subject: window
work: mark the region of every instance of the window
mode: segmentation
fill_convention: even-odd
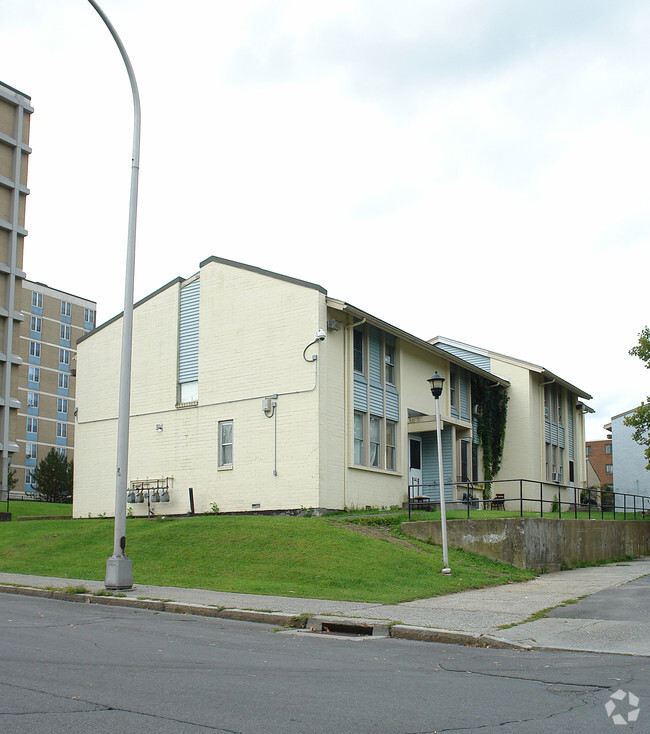
[[[59,446],[57,447],[56,448],[56,452],[60,457],[65,458],[66,458],[67,454],[67,449],[64,447]]]
[[[25,449],[25,459],[37,459],[37,443],[27,442]]]
[[[60,326],[60,339],[70,341],[71,335],[71,328],[69,324],[65,324],[61,323]]]
[[[613,472],[613,465],[611,464],[606,464],[606,465],[605,469],[607,474],[612,474]]]
[[[586,456],[591,456],[592,454],[592,447],[590,446],[586,446]]]
[[[69,365],[70,363],[70,351],[65,349],[59,349],[59,363],[62,364]]]
[[[385,377],[386,383],[393,385],[395,384],[395,353],[396,355],[395,345],[386,343],[385,346]]]
[[[56,427],[56,438],[67,438],[67,424],[62,422],[57,422]]]
[[[42,320],[40,316],[36,316],[32,315],[31,318],[31,322],[30,327],[32,332],[38,333],[42,333]]]
[[[40,358],[41,354],[41,346],[40,342],[30,341],[30,357]]]
[[[68,414],[68,399],[59,397],[57,400],[57,412],[63,414]]]
[[[36,486],[36,483],[33,470],[29,469],[26,469],[25,474],[25,484],[29,486],[34,487]]]
[[[606,444],[605,447],[605,454],[610,455],[612,454],[612,444]]]
[[[71,303],[67,301],[62,300],[61,303],[61,315],[65,317],[70,317],[71,315]]]
[[[219,422],[219,459],[218,463],[220,467],[233,466],[233,421],[231,420]]]
[[[381,465],[381,455],[380,451],[381,445],[381,418],[374,416],[370,416],[370,432],[369,436],[370,440],[370,466],[379,468]]]
[[[95,322],[95,310],[88,308],[84,308],[84,323],[88,323],[94,326]]]
[[[361,466],[365,465],[365,422],[363,413],[355,411],[354,416],[354,463]]]
[[[37,367],[29,366],[28,371],[28,381],[35,383],[40,383],[40,369]]]
[[[34,417],[28,416],[26,422],[26,429],[27,433],[38,433],[38,419]]]
[[[61,389],[68,389],[69,385],[69,375],[66,373],[58,373],[58,387]]]
[[[386,469],[392,471],[396,471],[396,422],[388,420],[386,422]]]
[[[455,408],[459,407],[457,401],[458,400],[457,393],[457,372],[455,366],[450,365],[449,387],[450,401],[450,405]]]
[[[364,333],[362,329],[356,328],[353,332],[353,363],[355,372],[363,374],[364,370]]]
[[[41,308],[43,307],[43,294],[32,290],[32,297],[31,299],[32,307]]]
[[[39,393],[30,390],[27,394],[27,407],[38,408],[39,404]]]

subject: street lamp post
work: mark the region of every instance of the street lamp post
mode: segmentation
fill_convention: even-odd
[[[445,378],[440,375],[436,371],[432,377],[428,379],[431,388],[431,392],[435,400],[437,444],[439,482],[440,496],[442,540],[443,556],[443,567],[441,572],[446,575],[451,574],[448,559],[446,516],[446,509],[444,491],[443,459],[442,454],[441,423],[439,405],[439,399],[443,389]]]
[[[125,554],[126,536],[126,506],[130,409],[131,373],[135,257],[135,243],[139,168],[141,119],[139,94],[137,84],[131,63],[125,48],[115,29],[106,15],[94,0],[88,0],[104,22],[117,45],[127,70],[133,96],[134,114],[133,145],[125,281],[124,306],[122,325],[122,343],[118,408],[116,476],[115,507],[114,550],[106,565],[105,585],[106,589],[128,589],[133,587],[132,562]]]

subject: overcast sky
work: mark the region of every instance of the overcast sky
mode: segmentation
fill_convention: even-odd
[[[596,414],[587,418],[588,439],[605,438],[603,423],[640,403],[650,392],[650,373],[628,351],[650,319],[648,289],[650,253],[650,4],[642,0],[226,0],[100,0],[129,52],[139,85],[143,117],[135,285],[137,300],[176,277],[195,274],[202,260],[214,254],[320,284],[333,297],[343,299],[423,339],[441,335],[537,363],[592,394]],[[0,80],[31,96],[33,106],[25,268],[29,278],[97,301],[99,323],[122,311],[132,139],[132,99],[125,68],[109,32],[87,0],[0,0]]]

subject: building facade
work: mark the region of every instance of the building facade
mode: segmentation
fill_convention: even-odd
[[[480,366],[485,370],[509,381],[506,431],[501,466],[493,491],[514,499],[519,493],[519,480],[525,483],[523,491],[526,496],[536,493],[535,483],[543,487],[546,497],[552,501],[556,496],[563,501],[573,502],[576,494],[573,490],[587,486],[584,413],[594,411],[583,402],[593,397],[542,366],[442,337],[436,337],[430,341],[448,352]],[[544,509],[550,511],[550,505]]]
[[[645,510],[650,509],[650,472],[646,467],[648,462],[645,456],[645,447],[635,442],[632,436],[635,429],[631,426],[625,425],[625,418],[633,413],[634,408],[612,417],[611,423],[606,425],[605,429],[611,432],[612,454],[616,456],[616,462],[612,464],[613,472],[613,489],[616,494],[616,505],[618,510],[625,509],[638,509],[641,505]]]
[[[595,482],[599,488],[606,484],[613,485],[614,465],[612,439],[611,434],[607,439],[603,440],[591,441],[586,441],[586,455],[588,464],[591,468],[595,477]],[[593,480],[590,484],[594,483]]]
[[[19,334],[22,317],[20,306],[21,282],[24,278],[23,265],[24,239],[27,233],[25,226],[25,206],[28,193],[27,182],[28,157],[31,151],[29,147],[30,116],[33,110],[28,96],[0,82],[0,340],[0,449],[1,457],[0,480],[0,501],[8,496],[8,476],[11,459],[17,450],[17,416],[20,405],[18,389],[19,349]]]
[[[76,341],[95,327],[96,305],[94,301],[57,290],[41,283],[24,280],[21,289],[23,318],[19,350],[21,361],[18,372],[18,393],[21,406],[18,412],[17,435],[18,450],[12,462],[12,467],[16,481],[15,491],[22,491],[28,494],[35,492],[33,473],[38,464],[52,448],[70,460],[74,459],[76,391]]]
[[[471,386],[481,384],[510,389],[510,380],[412,335],[345,302],[331,298],[321,286],[212,256],[201,264],[200,271],[189,279],[177,278],[136,305],[134,312],[131,413],[128,475],[130,512],[146,515],[152,502],[168,498],[160,513],[186,514],[191,487],[195,511],[251,512],[319,508],[388,507],[404,503],[410,486],[418,492],[439,500],[435,408],[427,379],[436,371],[447,379],[439,405],[443,419],[442,446],[446,500],[460,501],[471,479],[482,480],[481,446],[477,444]],[[117,411],[119,383],[121,314],[78,341],[78,358],[74,516],[114,513]],[[527,457],[511,465],[516,477],[528,470]],[[585,464],[583,439],[573,460]]]

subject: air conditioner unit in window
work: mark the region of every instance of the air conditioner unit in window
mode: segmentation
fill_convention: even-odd
[[[561,477],[560,473],[556,472],[553,472],[552,475],[552,481],[558,483],[560,483],[561,479]]]

